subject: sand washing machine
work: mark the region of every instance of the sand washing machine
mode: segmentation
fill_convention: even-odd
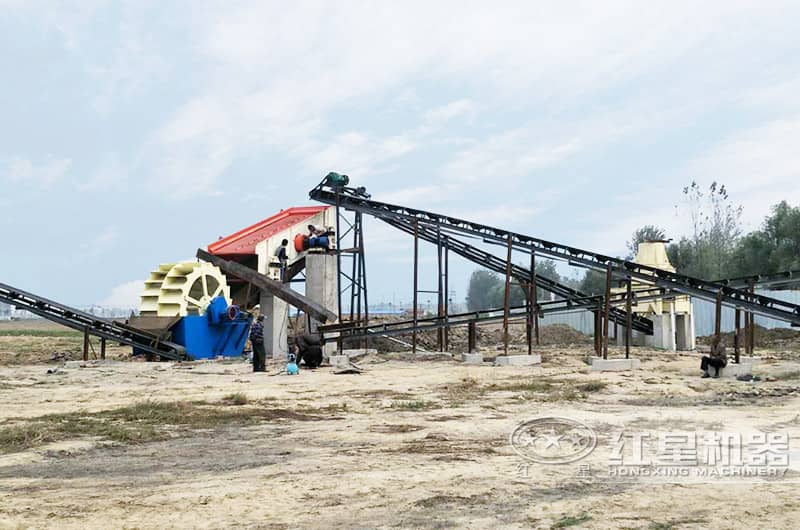
[[[148,331],[163,339],[182,345],[191,359],[208,359],[220,357],[236,357],[241,355],[248,337],[252,316],[231,303],[230,289],[224,275],[217,266],[204,262],[181,262],[160,265],[145,282],[140,305],[140,316],[130,318],[129,324]]]

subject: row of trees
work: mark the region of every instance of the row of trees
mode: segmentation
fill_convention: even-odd
[[[745,234],[742,225],[742,207],[732,203],[725,186],[714,182],[705,190],[694,181],[682,190],[690,211],[691,233],[668,245],[667,252],[670,261],[680,274],[711,280],[800,269],[800,208],[791,206],[785,201],[774,205],[759,229]],[[630,259],[634,258],[639,242],[665,239],[665,231],[657,226],[647,225],[635,231],[627,245]],[[581,290],[595,294],[602,293],[604,289],[604,275],[591,271],[586,273],[580,285]]]
[[[470,279],[467,296],[467,305],[470,311],[504,307],[505,279],[496,273],[481,269],[473,272]],[[538,276],[554,280],[561,281],[554,262],[550,260],[537,260],[536,272]],[[524,305],[526,298],[526,292],[517,281],[513,279],[510,289],[510,303],[511,307]],[[537,300],[545,296],[543,289],[537,289]]]
[[[691,221],[691,233],[667,245],[668,258],[680,274],[710,280],[748,275],[773,273],[788,270],[800,270],[800,208],[790,206],[785,200],[774,206],[759,229],[745,234],[742,225],[742,207],[732,203],[725,186],[714,182],[706,189],[701,188],[695,181],[683,189]],[[467,302],[470,310],[475,310],[502,307],[504,295],[504,279],[498,275],[487,271],[479,270],[473,273],[469,284]],[[556,280],[590,294],[599,294],[605,291],[605,275],[595,271],[586,271],[581,279],[560,277],[553,261],[542,260],[537,263],[537,274]],[[627,245],[628,254],[625,259],[634,259],[640,242],[666,239],[666,232],[658,226],[646,225],[635,231]],[[511,305],[524,304],[525,294],[516,282],[511,286]],[[539,300],[543,296],[540,289]]]

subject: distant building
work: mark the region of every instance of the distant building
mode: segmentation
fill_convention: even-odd
[[[12,307],[6,304],[2,303],[0,303],[0,321],[5,320],[11,320],[12,314]]]

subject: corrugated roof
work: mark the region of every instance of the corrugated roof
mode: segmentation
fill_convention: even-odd
[[[314,216],[331,206],[313,206],[311,207],[294,207],[283,210],[277,214],[208,245],[208,252],[217,255],[242,255],[255,254],[255,249],[257,244],[281,232]]]

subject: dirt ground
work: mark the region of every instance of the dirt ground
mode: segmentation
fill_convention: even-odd
[[[0,367],[0,528],[596,528],[666,529],[671,528],[800,528],[800,454],[796,451],[800,429],[800,356],[792,351],[758,351],[757,382],[699,378],[699,354],[675,354],[635,349],[642,368],[631,372],[591,373],[584,360],[591,346],[542,346],[543,365],[527,367],[468,366],[442,355],[372,354],[357,360],[364,373],[337,375],[330,366],[296,376],[276,375],[282,366],[273,363],[268,374],[253,374],[246,362],[151,363],[135,362],[13,364]],[[707,479],[607,476],[612,449],[621,432],[788,432],[792,459],[784,477]],[[137,403],[199,403],[197,410],[275,412],[244,422],[224,422],[198,429],[177,420],[166,436],[126,441],[72,431],[58,440],[14,439],[15,429],[92,418]],[[520,423],[538,417],[563,417],[584,423],[597,434],[597,448],[582,460],[559,465],[531,462],[516,452],[508,439]]]

